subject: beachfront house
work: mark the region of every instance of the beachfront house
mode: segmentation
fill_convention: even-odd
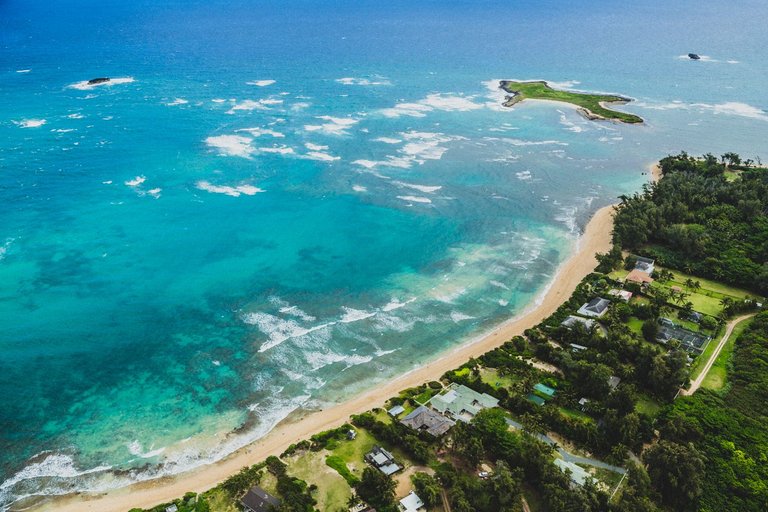
[[[635,270],[638,270],[650,276],[654,272],[655,268],[655,261],[652,259],[641,257],[636,257]]]
[[[278,510],[281,504],[279,499],[271,495],[258,486],[254,486],[246,493],[240,501],[240,503],[243,507],[244,512],[272,512]]]
[[[592,319],[588,319],[581,317],[573,315],[569,315],[560,325],[568,329],[572,329],[577,325],[582,325],[588,330],[592,329],[595,325],[596,321]]]
[[[389,415],[395,418],[404,412],[405,412],[405,408],[401,405],[396,405],[387,411]]]
[[[388,476],[393,474],[401,470],[403,467],[397,464],[392,454],[380,446],[375,446],[370,452],[365,455],[365,459],[369,464]]]
[[[642,286],[647,286],[651,284],[654,280],[650,275],[638,269],[634,269],[629,272],[625,279],[628,282],[638,284]]]
[[[583,304],[577,312],[579,315],[598,318],[603,316],[607,311],[611,301],[600,297],[595,297],[587,303]]]
[[[485,408],[490,408],[498,406],[498,399],[484,393],[479,393],[463,385],[458,385],[453,382],[446,391],[432,398],[430,402],[433,408],[445,416],[456,421],[470,422],[479,411]]]
[[[426,432],[435,437],[438,437],[446,433],[455,423],[455,422],[433,410],[421,405],[401,420],[401,423],[417,431],[421,431]]]
[[[426,510],[425,506],[422,500],[417,496],[413,490],[407,496],[399,501],[399,510],[403,512],[418,512]]]

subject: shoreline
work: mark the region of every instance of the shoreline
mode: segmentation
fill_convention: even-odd
[[[573,292],[582,279],[593,270],[597,264],[594,254],[610,250],[613,221],[613,204],[595,211],[575,245],[575,250],[558,268],[552,279],[529,308],[460,346],[443,354],[433,361],[327,409],[303,414],[297,418],[284,420],[265,436],[218,461],[175,476],[146,481],[103,493],[93,494],[83,493],[52,498],[32,510],[54,510],[58,512],[81,511],[126,512],[133,507],[148,508],[181,496],[188,491],[200,493],[213,487],[245,466],[254,464],[271,455],[279,455],[291,444],[296,443],[318,432],[337,427],[347,421],[352,414],[358,414],[379,406],[403,389],[416,386],[432,380],[437,380],[446,372],[500,345],[551,315]]]

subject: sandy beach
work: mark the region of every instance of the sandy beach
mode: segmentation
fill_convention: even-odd
[[[165,478],[137,484],[98,495],[81,495],[58,498],[41,506],[38,510],[55,510],[59,512],[79,511],[124,512],[135,507],[147,508],[177,498],[189,491],[202,492],[214,486],[244,466],[256,463],[271,455],[279,455],[291,444],[310,437],[314,433],[335,427],[347,421],[350,415],[360,413],[383,404],[385,400],[397,394],[400,390],[437,379],[448,370],[458,367],[472,357],[478,356],[502,344],[527,329],[536,325],[555,311],[572,293],[580,282],[596,265],[594,254],[607,252],[610,248],[613,206],[607,206],[597,211],[587,225],[577,244],[575,251],[559,268],[551,283],[531,308],[498,326],[487,334],[480,336],[430,363],[347,401],[322,411],[311,413],[296,421],[285,421],[263,438],[217,462],[171,478]]]

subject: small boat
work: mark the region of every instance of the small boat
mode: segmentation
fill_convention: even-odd
[[[689,53],[688,56],[691,60],[700,60],[701,57],[697,54],[693,53]]]

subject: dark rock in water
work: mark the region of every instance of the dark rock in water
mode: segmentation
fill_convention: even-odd
[[[98,78],[89,79],[87,83],[90,85],[93,85],[105,83],[110,81],[110,78],[104,77],[100,77]]]
[[[700,56],[697,54],[693,53],[689,53],[688,56],[691,60],[700,60]]]

